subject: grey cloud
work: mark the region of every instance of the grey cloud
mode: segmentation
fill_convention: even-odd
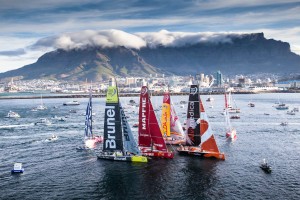
[[[16,56],[20,56],[26,54],[26,52],[23,48],[19,48],[21,49],[17,49],[8,51],[0,51],[0,57],[1,55],[3,56],[7,56],[11,57]]]

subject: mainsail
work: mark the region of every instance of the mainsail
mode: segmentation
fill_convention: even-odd
[[[152,106],[152,104],[149,97],[149,94],[147,86],[143,86],[141,90],[140,99],[139,120],[139,146],[144,147],[149,147],[154,148],[157,150],[163,151],[167,151],[166,145],[162,136],[162,134]]]
[[[199,122],[198,124],[197,122],[200,117],[199,98],[200,100],[199,94],[199,90],[198,85],[191,85],[190,90],[188,106],[187,115],[186,127],[187,135],[187,145],[194,146],[196,146],[200,145],[201,141],[199,126]]]
[[[171,98],[169,92],[164,93],[162,110],[161,121],[161,126],[162,134],[165,139],[167,139],[167,143],[174,144],[185,143],[185,135],[180,122],[178,116],[175,111],[174,105],[172,103]]]
[[[117,151],[115,150],[123,151],[123,142],[121,124],[120,109],[119,104],[118,91],[116,86],[109,86],[107,90],[106,103],[105,113],[104,126],[104,134],[103,151]]]
[[[124,149],[127,151],[136,155],[139,155],[140,153],[140,151],[135,140],[130,127],[128,123],[127,118],[125,114],[124,110],[121,105],[120,108],[121,115],[122,123],[122,124],[124,140]]]
[[[90,92],[89,100],[86,110],[85,128],[85,139],[89,139],[93,138],[92,125],[92,96]]]

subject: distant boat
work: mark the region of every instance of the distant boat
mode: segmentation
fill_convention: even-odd
[[[33,124],[38,125],[51,125],[51,122],[46,118],[40,118],[39,121],[38,121]]]
[[[227,101],[226,90],[224,94],[225,100],[225,112],[224,112],[226,127],[226,137],[232,140],[235,140],[237,137],[236,133],[236,129],[232,127],[230,120],[231,119],[233,119],[231,118],[235,116],[231,116],[230,118],[230,115],[228,111],[228,105]]]
[[[249,102],[248,106],[251,107],[255,107],[255,104],[251,102]]]
[[[294,110],[290,110],[292,111],[287,111],[287,114],[290,115],[295,115],[296,114]]]
[[[17,112],[9,111],[7,115],[4,117],[9,118],[20,118],[20,116]]]
[[[106,104],[104,120],[104,133],[103,150],[97,155],[98,159],[102,159],[118,161],[135,162],[149,162],[146,156],[142,156],[132,133],[129,125],[124,111],[120,103],[118,94],[118,90],[116,85],[111,79],[110,85],[107,90],[106,100]]]
[[[23,173],[24,172],[24,168],[22,168],[22,163],[14,163],[14,166],[12,170],[11,169],[11,173]]]
[[[280,125],[283,126],[287,126],[288,124],[288,122],[281,122]]]
[[[228,106],[227,104],[228,112],[231,113],[239,113],[241,112],[239,107],[238,109],[235,103],[234,107],[232,104],[233,100],[231,93],[231,90],[228,94],[228,100],[227,102]]]
[[[289,109],[289,106],[285,105],[287,104],[281,103],[279,104],[278,104],[274,107],[278,110],[285,110]]]
[[[176,149],[180,154],[187,155],[206,157],[216,158],[218,159],[225,160],[225,154],[220,152],[217,145],[210,125],[203,105],[199,93],[199,89],[198,85],[191,85],[190,90],[188,108],[187,116],[186,129],[186,146],[181,145]]]
[[[272,171],[272,169],[270,165],[268,165],[268,164],[265,160],[264,158],[263,161],[263,162],[260,166],[261,169],[267,173],[271,173]]]
[[[54,141],[58,139],[58,137],[57,136],[53,134],[50,138],[46,139],[49,141]]]
[[[36,107],[36,110],[46,110],[47,108],[43,103],[42,96],[41,94],[41,104]]]
[[[63,105],[66,106],[76,106],[81,104],[77,101],[75,100],[74,100],[72,101],[64,102]]]
[[[234,115],[230,116],[230,119],[240,119],[240,116],[238,115]]]

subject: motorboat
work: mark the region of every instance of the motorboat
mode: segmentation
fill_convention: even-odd
[[[272,171],[272,169],[270,165],[268,165],[268,164],[265,160],[264,158],[263,161],[263,162],[260,166],[261,169],[267,173],[271,173]]]
[[[240,119],[240,116],[238,115],[233,115],[229,118],[232,119]]]
[[[46,110],[47,108],[45,105],[41,104],[42,105],[38,105],[36,108],[36,110]]]
[[[39,118],[41,119],[33,124],[37,125],[51,125],[51,122],[46,118]]]
[[[292,111],[287,111],[287,114],[290,115],[295,115],[296,114],[294,110],[290,110]]]
[[[255,107],[255,104],[250,102],[248,105],[250,107]]]
[[[288,122],[281,122],[280,125],[283,126],[287,126],[288,124]]]
[[[10,110],[6,116],[6,118],[20,118],[20,115],[18,113],[11,111]]]
[[[281,103],[277,105],[274,107],[278,110],[285,110],[289,109],[289,106],[285,105],[287,104]]]
[[[57,136],[53,134],[50,138],[46,139],[49,141],[54,141],[58,139],[58,137]]]
[[[22,163],[14,163],[14,166],[12,170],[11,169],[11,173],[23,173],[24,172],[24,168],[22,168]]]
[[[73,106],[80,105],[80,103],[78,101],[74,100],[73,101],[65,102],[62,104],[65,106]]]

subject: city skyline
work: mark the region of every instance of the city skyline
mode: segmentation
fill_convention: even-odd
[[[207,35],[226,33],[251,33],[264,32],[266,38],[289,42],[294,53],[300,54],[300,41],[299,37],[300,29],[299,25],[300,21],[300,2],[296,1],[271,0],[246,2],[238,1],[176,1],[176,3],[168,1],[105,1],[89,0],[76,2],[68,0],[46,2],[34,0],[26,1],[0,1],[0,22],[1,26],[0,41],[0,73],[21,67],[34,62],[46,52],[59,47],[69,45],[68,37],[75,34],[80,42],[80,35],[87,37],[94,35],[94,39],[102,39],[104,34],[106,40],[115,44],[122,43],[125,37],[134,42],[129,44],[137,49],[145,44],[144,38],[152,37],[153,41],[161,41],[168,42],[190,34],[197,36],[203,33]],[[136,38],[137,34],[142,40]],[[115,39],[111,36],[115,34]]]

